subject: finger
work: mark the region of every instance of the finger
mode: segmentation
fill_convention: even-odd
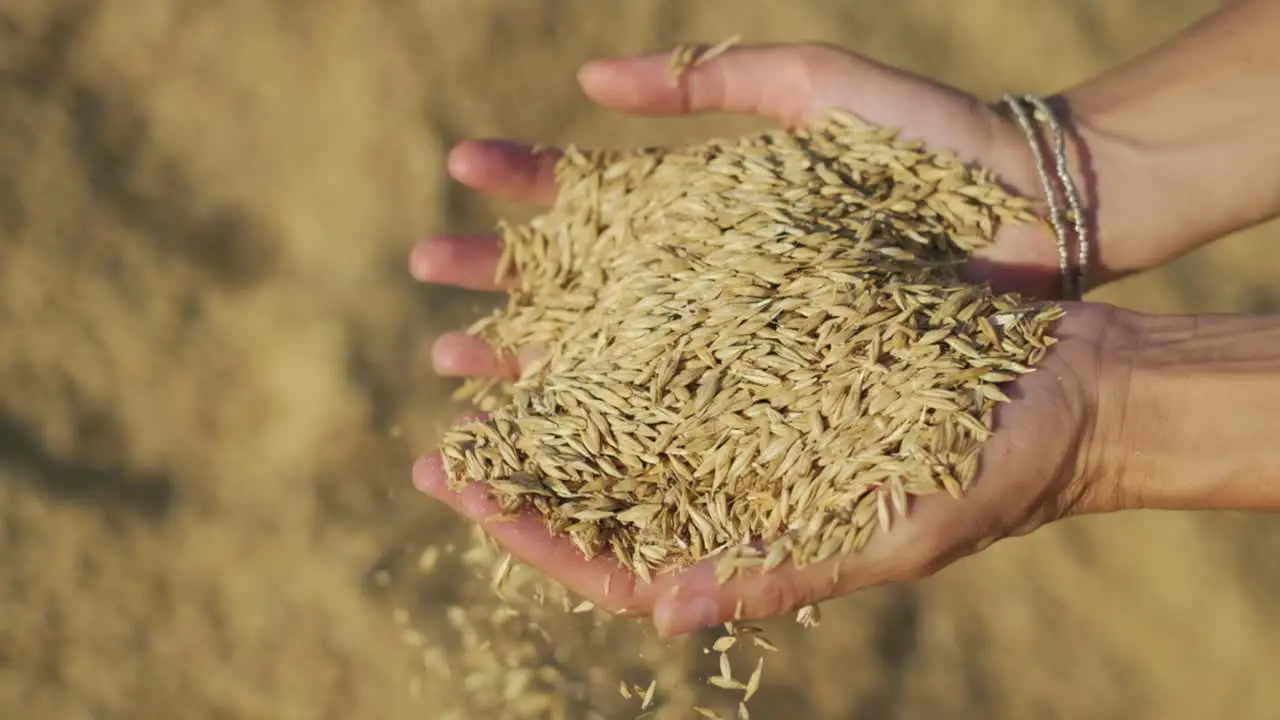
[[[477,190],[508,200],[543,205],[553,203],[556,194],[555,177],[555,165],[561,154],[558,150],[546,148],[535,150],[532,146],[505,140],[476,140],[461,143],[450,152],[447,163],[450,175],[456,180]]]
[[[974,257],[961,269],[967,280],[989,283],[996,292],[1017,291],[1037,298],[1060,299],[1062,294],[1059,264],[1052,228],[1042,221],[1009,225],[1001,229],[994,243],[975,252]]]
[[[706,560],[691,569],[654,605],[653,620],[657,631],[664,637],[673,637],[733,620],[756,620],[777,617],[841,595],[882,584],[920,577],[938,568],[942,560],[954,560],[954,556],[942,556],[940,548],[960,547],[947,541],[959,532],[955,520],[958,502],[947,495],[914,498],[911,513],[905,518],[896,516],[889,532],[876,532],[861,551],[798,568],[789,561],[767,572],[747,569],[721,584],[717,580],[715,572],[716,557]]]
[[[428,239],[416,245],[410,255],[410,270],[414,278],[419,281],[485,291],[499,290],[509,286],[509,279],[500,283],[495,278],[498,262],[502,252],[501,241],[493,236],[478,236],[468,237],[447,236]]]
[[[541,347],[524,347],[514,356],[497,354],[483,339],[458,331],[441,334],[433,343],[431,354],[433,368],[437,374],[448,377],[512,379],[518,377],[544,354]]]
[[[517,358],[500,356],[483,340],[465,333],[456,331],[442,334],[433,344],[431,352],[432,365],[437,374],[448,377],[483,378],[513,378],[519,375],[520,364]]]
[[[608,610],[628,614],[645,614],[651,610],[654,600],[667,585],[667,578],[659,576],[651,583],[645,583],[623,569],[608,554],[587,559],[568,538],[552,535],[534,515],[525,513],[512,518],[504,517],[498,504],[490,497],[484,485],[474,484],[460,491],[451,491],[448,486],[440,453],[434,453],[414,463],[414,481],[417,488],[441,501],[460,514],[479,525],[497,542],[523,562],[560,583],[570,590]]]
[[[768,573],[754,573],[749,576],[739,574],[723,585],[717,584],[715,573],[717,558],[703,561],[689,570],[680,581],[680,585],[668,596],[659,599],[655,606],[652,620],[660,637],[667,638],[679,636],[731,621],[755,619],[762,597],[770,595],[770,606],[777,606],[779,615],[798,605],[802,585],[796,582],[796,570],[789,566],[782,566]]]
[[[789,126],[805,122],[816,109],[814,101],[824,95],[815,85],[823,81],[834,64],[848,61],[848,56],[834,49],[818,45],[757,45],[733,48],[687,71],[679,83],[673,84],[669,76],[669,53],[594,60],[584,65],[579,72],[579,81],[587,95],[600,104],[626,112],[650,115],[675,115],[704,112],[744,113],[768,117]]]
[[[450,424],[451,429],[457,429],[475,422],[481,422],[487,419],[490,415],[489,413],[477,410],[472,410],[461,413],[454,417]]]

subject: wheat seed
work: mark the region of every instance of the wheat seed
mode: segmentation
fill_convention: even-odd
[[[1031,220],[1028,202],[1007,195],[991,174],[842,112],[793,131],[773,130],[678,148],[612,152],[567,149],[556,168],[556,205],[524,225],[501,224],[504,243],[497,274],[510,295],[507,305],[468,328],[503,355],[540,347],[543,355],[512,380],[470,381],[457,391],[491,414],[445,435],[442,452],[452,488],[483,482],[506,516],[530,512],[589,557],[606,554],[647,583],[653,572],[719,556],[716,577],[809,564],[861,550],[875,532],[890,531],[918,496],[944,492],[959,499],[980,473],[981,448],[992,432],[995,408],[1012,400],[1001,387],[1032,371],[1055,342],[1050,332],[1063,310],[963,281],[959,267],[1005,223]],[[745,684],[731,677],[728,653],[749,630],[731,625],[714,646],[722,669],[709,683],[745,693],[738,714],[759,688],[762,659]],[[700,54],[686,47],[671,57],[674,78],[725,45]],[[816,605],[798,610],[795,621],[811,628],[822,618]],[[493,581],[499,589],[511,568],[499,566]],[[753,634],[754,646],[776,652],[770,641]],[[634,693],[651,698],[654,684]]]
[[[677,149],[598,153],[569,148],[557,167],[558,199],[552,209],[521,226],[504,225],[504,256],[513,274],[508,305],[470,328],[503,354],[540,346],[546,353],[516,380],[471,384],[466,392],[493,415],[448,433],[442,450],[453,487],[483,481],[508,515],[531,510],[588,557],[608,553],[647,582],[655,569],[684,566],[718,553],[720,580],[745,570],[808,564],[860,549],[876,529],[890,530],[915,496],[944,491],[958,498],[977,474],[980,445],[990,436],[994,407],[1010,400],[998,386],[1028,372],[1053,341],[1048,331],[1063,311],[962,281],[958,269],[972,251],[989,243],[1000,223],[1030,218],[1027,202],[1005,194],[986,170],[966,168],[951,152],[933,152],[843,112],[796,131],[774,130]],[[797,619],[809,626],[817,615],[806,609]]]
[[[686,72],[722,54],[741,41],[740,35],[734,35],[713,46],[708,46],[704,44],[686,44],[678,45],[671,53],[668,60],[668,82],[671,87],[678,87]]]

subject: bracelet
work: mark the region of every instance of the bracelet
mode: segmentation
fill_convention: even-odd
[[[1050,212],[1049,220],[1057,237],[1064,298],[1070,300],[1079,300],[1086,289],[1086,273],[1088,268],[1090,240],[1088,233],[1089,229],[1078,192],[1068,169],[1064,130],[1046,101],[1038,96],[1007,94],[1001,100],[1010,110],[1026,136],[1036,163],[1036,169],[1044,188]],[[1066,208],[1059,199],[1032,123],[1032,118],[1049,126],[1053,136],[1054,173],[1061,184],[1066,203]],[[1076,258],[1073,265],[1069,248],[1068,219],[1076,236]]]

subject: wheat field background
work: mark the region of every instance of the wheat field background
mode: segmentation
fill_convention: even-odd
[[[703,138],[759,126],[740,117],[637,121],[589,106],[572,80],[578,63],[593,56],[668,48],[689,40],[831,41],[983,94],[1056,90],[1153,46],[1214,7],[1208,0],[969,0],[694,0],[311,0],[166,1],[0,0],[0,719],[29,720],[369,718],[391,720],[480,717],[460,682],[421,675],[392,615],[407,606],[429,643],[450,641],[442,607],[475,581],[458,572],[401,572],[414,547],[464,538],[462,523],[411,490],[408,467],[452,415],[451,384],[431,376],[425,354],[435,333],[475,317],[493,298],[414,286],[404,269],[407,250],[422,234],[488,229],[498,215],[528,211],[492,203],[448,182],[443,163],[450,144],[472,135],[621,146]],[[1263,516],[1150,513],[1071,521],[995,548],[917,585],[876,589],[828,606],[822,632],[800,632],[788,620],[769,625],[784,652],[770,667],[754,718],[1270,718],[1280,713],[1280,688],[1265,681],[1280,661],[1280,522]],[[1270,311],[1280,306],[1280,264],[1264,261],[1278,230],[1264,227],[1097,294],[1099,298],[1150,311]],[[559,660],[566,673],[608,673],[634,662],[624,627],[614,642]],[[696,644],[668,652],[696,659]]]

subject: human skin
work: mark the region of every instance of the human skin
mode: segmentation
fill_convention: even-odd
[[[1271,409],[1280,404],[1280,321],[1269,317],[1200,316],[1151,317],[1096,303],[1066,303],[1067,315],[1055,332],[1064,339],[1036,371],[1009,389],[1015,401],[996,412],[996,432],[983,451],[981,470],[966,498],[915,498],[909,518],[874,538],[862,553],[806,568],[782,567],[716,584],[709,564],[659,574],[652,583],[641,582],[605,557],[585,560],[567,540],[550,536],[533,517],[492,523],[495,507],[479,484],[457,493],[446,488],[438,454],[427,455],[414,466],[417,486],[483,526],[517,556],[607,609],[652,616],[660,632],[672,636],[729,619],[769,617],[868,586],[920,578],[998,541],[1074,515],[1132,509],[1280,509],[1280,456],[1273,439],[1279,425]],[[1071,170],[1084,183],[1095,251],[1089,277],[1093,286],[1167,262],[1216,238],[1280,214],[1280,54],[1270,32],[1280,25],[1280,1],[1238,0],[1152,52],[1060,94],[1072,125]],[[813,119],[828,107],[842,107],[993,169],[1013,190],[1036,199],[1043,196],[1022,131],[988,104],[954,89],[821,44],[739,47],[692,71],[678,89],[666,85],[666,54],[594,61],[578,75],[586,95],[606,107],[655,116],[714,111],[760,114],[791,127]],[[552,170],[557,155],[500,140],[460,144],[449,157],[449,171],[461,183],[500,197],[544,204],[555,198]],[[1006,227],[969,268],[976,279],[1050,300],[1058,288],[1057,248],[1045,226],[1028,224]],[[493,237],[436,237],[414,249],[410,269],[420,281],[490,290],[499,245]],[[510,375],[519,371],[519,358],[499,358],[475,339],[455,333],[440,337],[432,351],[436,371],[453,376]]]

